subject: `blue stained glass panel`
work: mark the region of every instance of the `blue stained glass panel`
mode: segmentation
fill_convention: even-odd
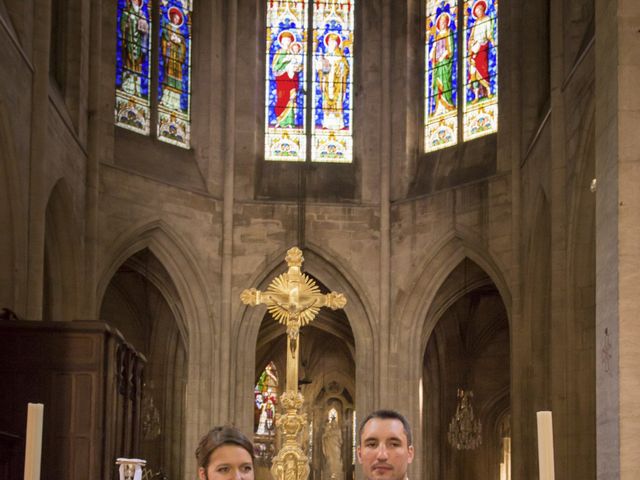
[[[496,132],[498,127],[498,0],[475,0],[464,2],[464,23],[465,27],[464,44],[464,63],[465,71],[463,137],[465,141]]]
[[[118,126],[147,135],[150,131],[150,45],[152,30],[151,10],[152,6],[151,0],[117,0],[117,17],[116,76],[116,93],[115,122]]]
[[[313,122],[312,161],[329,162],[351,162],[353,155],[353,141],[352,136],[353,124],[352,91],[355,0],[324,0],[314,2],[313,19],[314,23],[313,36]]]
[[[438,0],[427,0],[426,10],[425,55],[426,62],[425,83],[425,151],[432,151],[447,147],[457,143],[458,131],[458,96],[457,92],[458,84],[458,29],[457,0],[444,1]]]
[[[191,0],[161,0],[159,16],[160,20],[160,27],[158,35],[159,42],[158,69],[158,117],[157,134],[159,140],[185,148],[190,148],[190,121],[191,83],[191,48],[192,4]]]
[[[304,161],[306,154],[306,138],[305,134],[306,116],[306,68],[308,9],[308,2],[289,0],[267,0],[267,11],[265,109],[265,159],[283,161]]]

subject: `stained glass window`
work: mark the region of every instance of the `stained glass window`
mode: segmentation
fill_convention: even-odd
[[[265,155],[266,160],[295,161],[305,161],[309,149],[312,161],[323,162],[352,162],[352,143],[353,107],[352,103],[354,0],[318,0],[313,2],[289,0],[267,0],[266,70]],[[311,82],[311,100],[307,95],[307,82]],[[311,140],[310,150],[308,144],[309,136]]]
[[[464,2],[464,24],[465,28],[464,55],[465,78],[464,97],[464,141],[497,131],[498,111],[498,75],[497,71],[498,41],[497,16],[498,8],[498,0],[477,0]]]
[[[185,148],[190,148],[191,58],[191,23],[193,0],[117,0],[116,96],[115,125],[146,135],[150,135],[152,110],[157,111],[157,122],[156,135],[159,140]],[[151,62],[152,18],[157,18],[160,25],[157,36],[158,56],[154,66]],[[152,78],[157,78],[158,86],[157,104],[152,102],[150,91]],[[157,9],[157,17],[152,13]]]
[[[278,400],[278,377],[276,368],[272,361],[270,362],[260,376],[254,389],[254,393],[256,412],[256,435],[275,435],[275,419],[276,407]]]
[[[457,86],[458,54],[457,9],[455,5],[457,0],[447,1],[427,0],[427,22],[425,55],[427,68],[425,76],[426,108],[426,114],[425,147],[428,152],[456,144],[458,136],[458,109]]]
[[[158,70],[158,111],[157,134],[158,139],[188,149],[190,145],[191,52],[191,0],[161,0],[160,5],[160,16]]]
[[[354,24],[354,0],[325,0],[315,2],[313,40],[314,49],[313,128],[312,151],[312,161],[329,162],[352,162],[352,126],[353,114],[352,95]]]
[[[425,71],[425,150],[429,152],[444,148],[497,131],[498,99],[497,68],[497,22],[498,0],[426,0]],[[457,35],[460,29],[463,35]]]
[[[151,14],[152,0],[118,0],[117,15],[116,81],[115,123],[119,126],[143,134],[148,135],[150,131],[150,47],[152,27]]]
[[[266,94],[266,113],[265,158],[269,160],[304,161],[306,154],[306,103],[305,92],[307,63],[306,58],[307,45],[308,1],[270,0],[267,3]]]

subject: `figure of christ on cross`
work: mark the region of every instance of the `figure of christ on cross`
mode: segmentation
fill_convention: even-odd
[[[240,296],[243,303],[252,306],[264,303],[274,319],[286,327],[288,339],[286,391],[297,392],[298,380],[298,358],[297,353],[299,349],[298,339],[299,329],[303,326],[308,325],[317,315],[321,307],[325,306],[334,310],[346,306],[346,299],[343,294],[334,292],[322,294],[314,280],[301,272],[301,267],[304,260],[300,249],[294,247],[289,249],[285,258],[289,268],[287,272],[273,279],[265,293],[253,288],[244,290]]]
[[[273,279],[265,292],[252,288],[244,290],[241,295],[241,299],[244,304],[252,306],[265,304],[267,309],[275,320],[286,326],[287,338],[286,390],[281,400],[285,412],[276,417],[276,425],[284,439],[284,445],[273,460],[272,473],[276,480],[306,480],[309,473],[308,459],[297,441],[298,433],[306,422],[306,415],[299,412],[303,402],[303,397],[298,391],[298,373],[299,329],[314,320],[321,307],[325,306],[335,310],[346,306],[346,299],[344,294],[333,292],[323,295],[314,280],[301,271],[303,260],[302,251],[296,247],[289,249],[285,258],[289,268],[287,272]]]

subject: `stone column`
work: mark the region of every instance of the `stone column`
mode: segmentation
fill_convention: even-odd
[[[638,320],[640,277],[640,188],[640,92],[637,87],[640,70],[640,34],[638,30],[640,19],[640,3],[628,0],[596,0],[596,174],[597,178],[596,219],[596,270],[597,432],[597,459],[598,479],[613,479],[632,480],[640,469],[640,415],[637,410],[640,405],[640,324]]]

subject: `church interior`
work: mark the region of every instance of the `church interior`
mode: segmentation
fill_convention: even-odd
[[[117,457],[145,458],[145,479],[195,479],[198,473],[193,450],[212,425],[234,424],[252,439],[256,450],[256,479],[267,480],[280,442],[277,425],[287,370],[289,330],[262,305],[245,305],[240,296],[247,289],[266,290],[287,268],[286,253],[296,245],[304,255],[303,271],[322,293],[339,292],[347,299],[344,308],[322,310],[298,332],[298,387],[307,421],[300,445],[309,458],[309,480],[352,480],[364,478],[355,453],[359,420],[377,408],[402,411],[412,425],[415,453],[408,477],[436,480],[531,480],[539,478],[537,411],[552,411],[555,476],[566,480],[640,479],[640,119],[640,2],[624,0],[506,0],[0,0],[0,36],[5,47],[0,69],[0,480],[23,478],[28,403],[44,403],[41,476],[45,480],[117,479]]]

